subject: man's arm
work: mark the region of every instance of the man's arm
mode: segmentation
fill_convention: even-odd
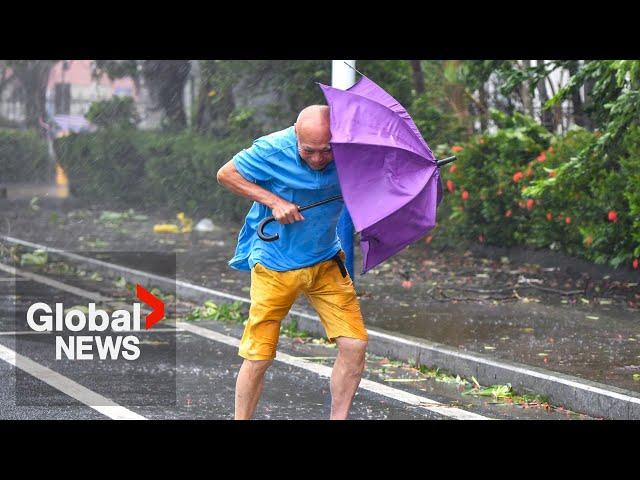
[[[289,224],[298,221],[304,220],[296,205],[278,196],[266,189],[256,184],[245,179],[237,170],[232,160],[230,160],[217,171],[217,179],[218,183],[234,193],[262,204],[270,208],[275,219],[282,224]]]

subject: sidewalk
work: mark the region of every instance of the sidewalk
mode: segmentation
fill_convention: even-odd
[[[384,330],[421,338],[471,352],[567,374],[640,393],[640,381],[634,380],[634,374],[640,373],[640,272],[618,271],[576,260],[551,252],[516,249],[509,251],[478,246],[437,252],[422,242],[417,242],[384,264],[363,276],[359,275],[361,259],[356,247],[355,280],[367,324]],[[234,251],[239,225],[216,224],[214,233],[153,234],[154,223],[175,222],[175,212],[144,213],[150,217],[145,220],[129,218],[114,222],[100,219],[103,209],[88,207],[75,199],[59,200],[41,199],[35,211],[29,201],[3,202],[0,209],[0,234],[72,251],[174,251],[177,255],[178,279],[248,298],[249,274],[229,269],[227,263]],[[292,308],[311,314],[315,313],[302,295]],[[559,292],[577,292],[562,296]]]

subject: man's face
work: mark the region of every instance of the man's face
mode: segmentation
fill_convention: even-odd
[[[301,157],[313,170],[323,170],[333,159],[333,155],[331,147],[328,143],[315,143],[300,141],[298,143],[298,150]]]

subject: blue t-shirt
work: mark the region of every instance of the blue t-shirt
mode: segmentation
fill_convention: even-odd
[[[265,242],[258,237],[256,231],[260,221],[272,214],[271,208],[254,201],[239,235],[235,256],[227,263],[234,269],[248,271],[258,262],[271,270],[282,271],[303,268],[331,258],[341,249],[336,227],[344,205],[343,200],[336,200],[301,212],[305,220],[283,225],[276,221],[270,222],[263,231],[269,235],[279,233],[279,239],[271,242]],[[321,171],[312,170],[299,155],[294,126],[257,139],[250,148],[241,151],[232,158],[237,171],[246,179],[297,205],[303,206],[341,194],[335,162],[331,162]]]

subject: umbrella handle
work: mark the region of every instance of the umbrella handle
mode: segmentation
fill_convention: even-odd
[[[441,167],[456,160],[457,158],[456,156],[453,156],[440,160],[436,162],[438,167]]]
[[[260,223],[257,229],[257,234],[261,240],[269,242],[277,240],[279,238],[279,234],[268,235],[264,233],[264,229],[267,224],[276,220],[272,214],[271,216],[264,218]],[[303,207],[298,206],[298,211],[303,211],[336,200],[342,200],[343,198],[340,194],[326,199],[321,201],[310,204]]]
[[[273,216],[268,216],[261,221],[257,229],[257,233],[260,239],[264,241],[269,242],[279,239],[279,234],[268,235],[264,233],[264,229],[268,223],[276,220]],[[338,195],[318,202],[301,207],[298,206],[298,211],[302,211],[336,200],[341,200],[344,198],[340,195]],[[456,160],[457,156],[452,156],[436,162],[438,167],[441,167]]]

